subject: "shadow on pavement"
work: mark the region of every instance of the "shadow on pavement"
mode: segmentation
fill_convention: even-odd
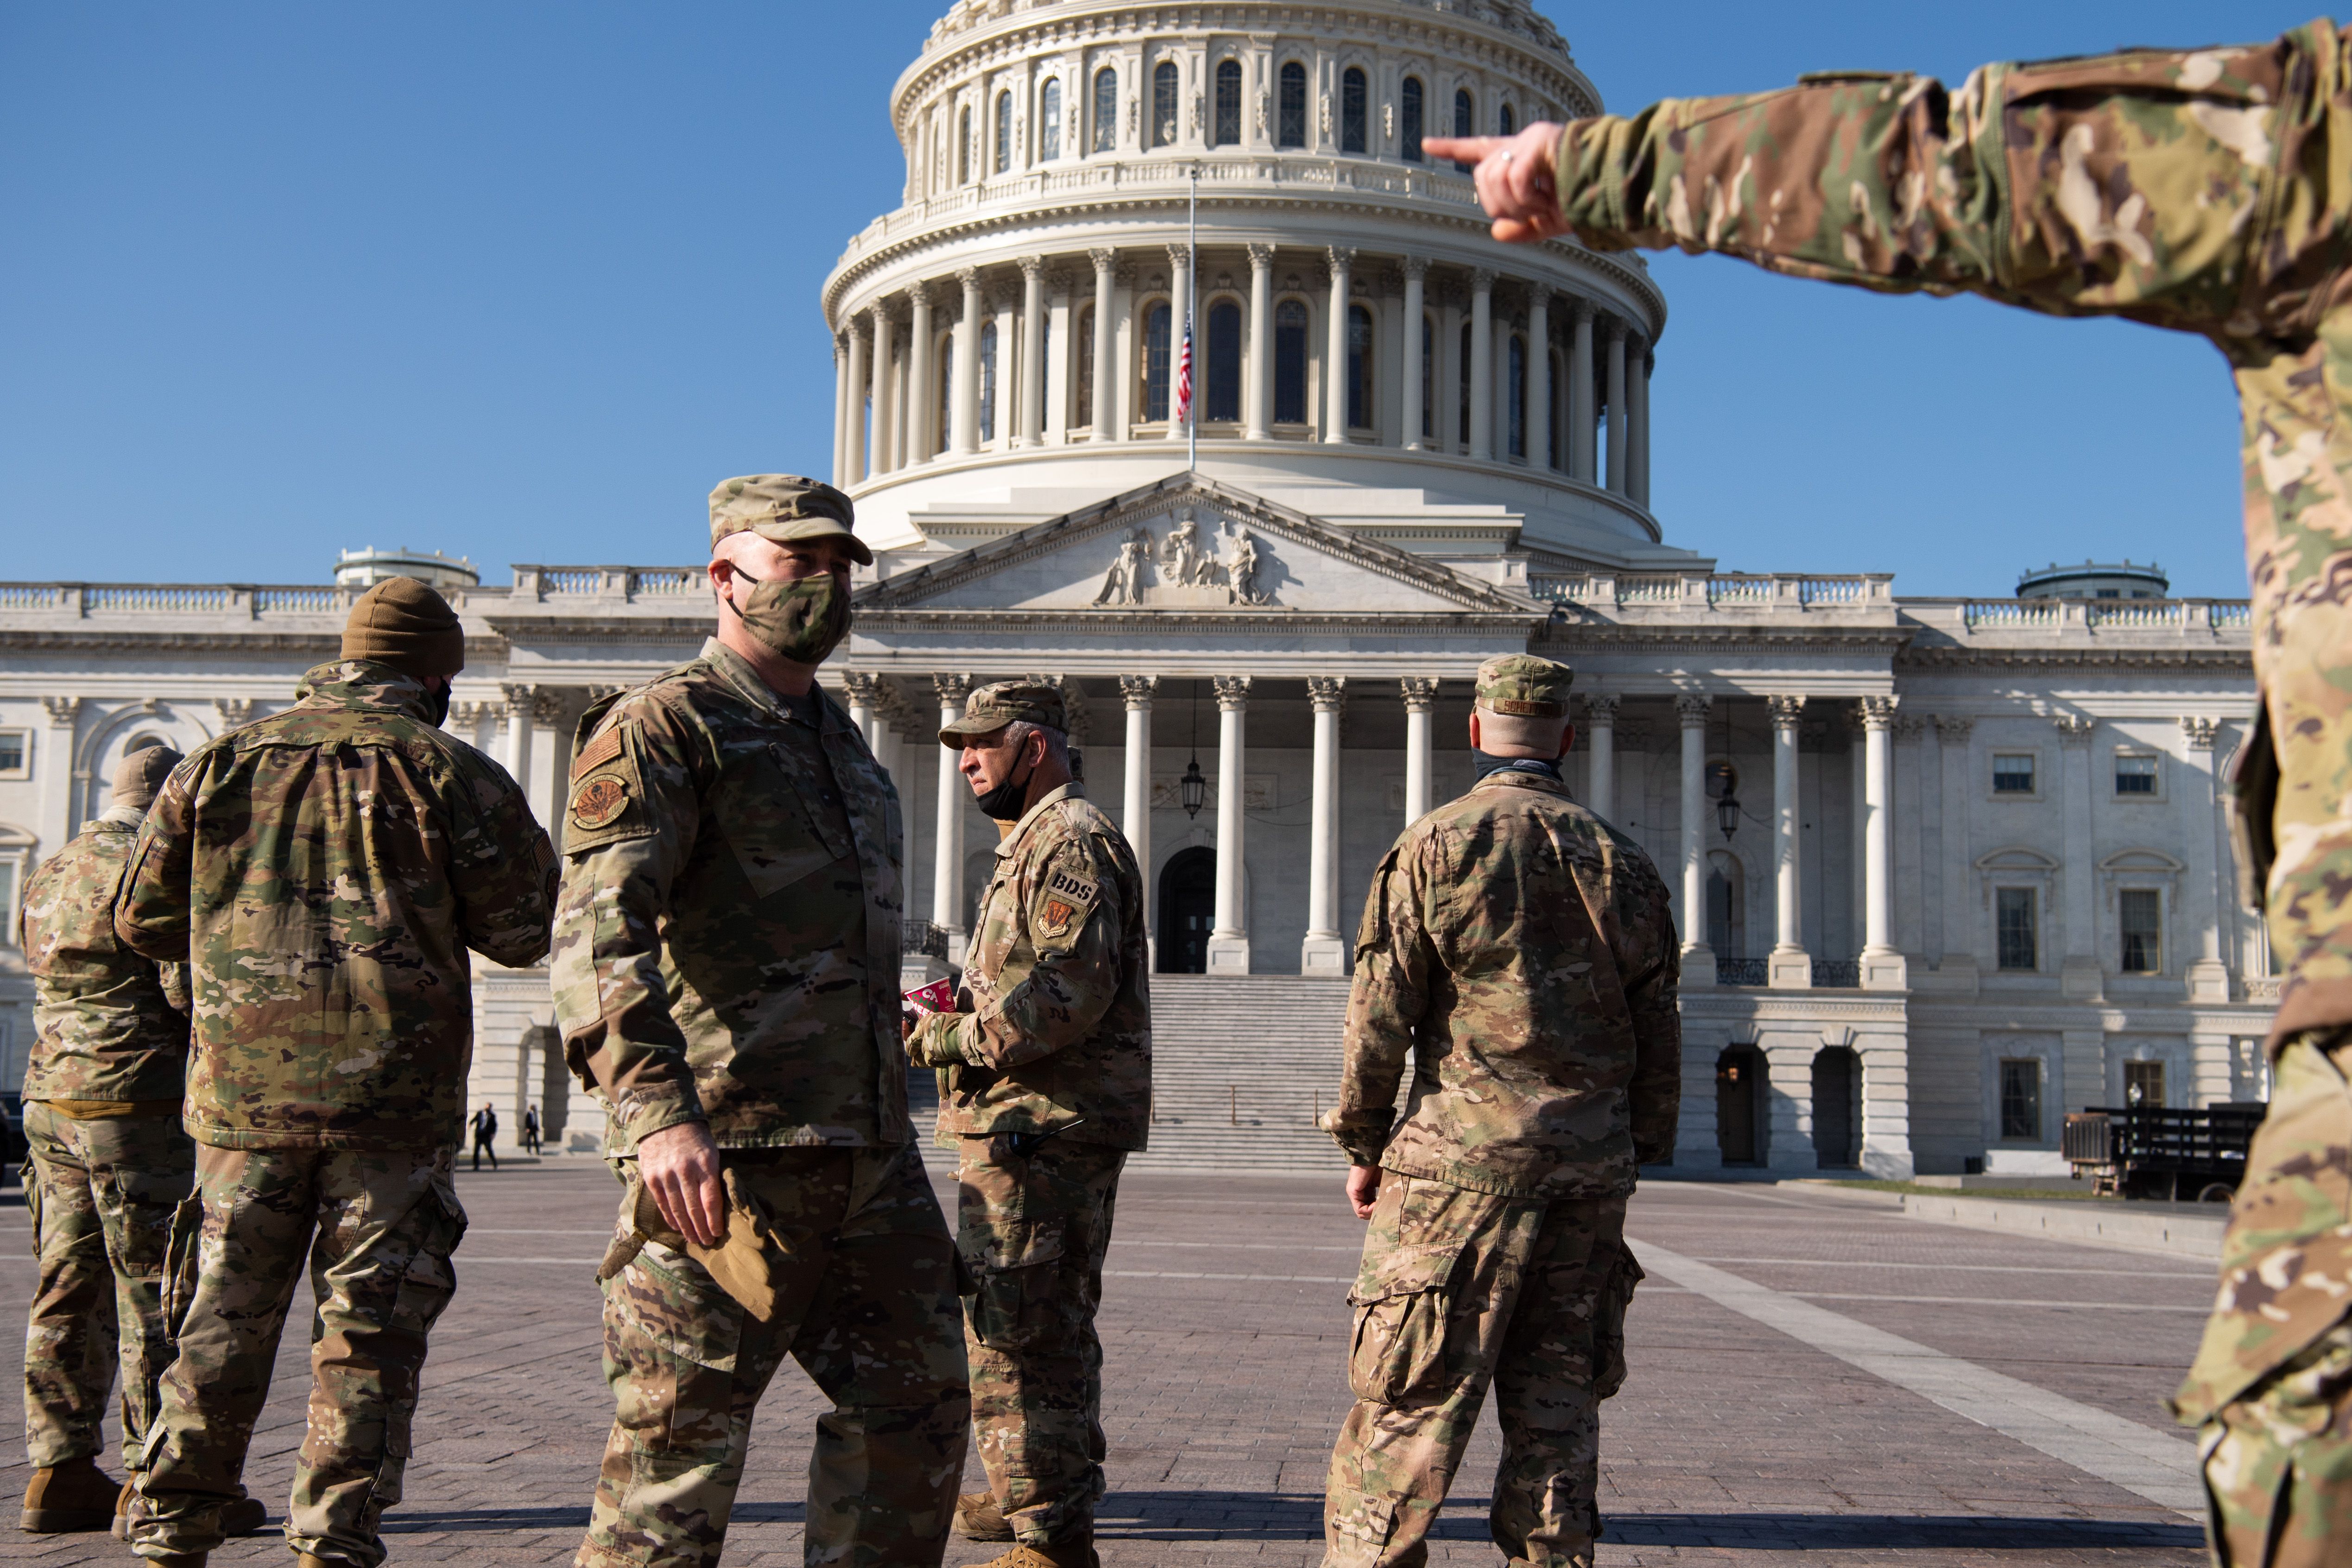
[[[1604,1539],[1619,1545],[1715,1546],[1751,1550],[1822,1551],[1843,1549],[2044,1550],[2135,1547],[2201,1547],[2203,1530],[2187,1523],[2048,1518],[1993,1518],[1975,1516],[1897,1516],[1856,1514],[1717,1513],[1605,1515]]]

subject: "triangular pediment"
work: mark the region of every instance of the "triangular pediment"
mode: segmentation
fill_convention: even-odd
[[[1286,616],[1539,615],[1535,605],[1426,558],[1369,540],[1235,488],[1185,472],[875,583],[856,595],[860,611],[1097,611],[1139,615]]]

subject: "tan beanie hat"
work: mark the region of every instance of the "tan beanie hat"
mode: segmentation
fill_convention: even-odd
[[[465,666],[464,634],[460,619],[437,592],[417,579],[395,575],[375,584],[354,603],[342,636],[341,658],[381,662],[421,679],[435,676],[454,677]]]
[[[130,805],[143,811],[148,807],[173,770],[184,760],[182,753],[160,742],[128,753],[117,766],[110,795],[110,805]]]

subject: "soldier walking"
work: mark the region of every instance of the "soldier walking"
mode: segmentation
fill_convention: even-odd
[[[1847,71],[1757,95],[1665,100],[1634,115],[1531,126],[1515,137],[1430,139],[1429,156],[1478,161],[1475,181],[1498,239],[1533,240],[1571,232],[1588,247],[1717,250],[1778,271],[1890,290],[1967,291],[2055,315],[2116,315],[2208,338],[2229,361],[2241,396],[2253,655],[2263,709],[2238,762],[2239,861],[2287,973],[2268,1045],[2274,1088],[2222,1246],[2221,1287],[2197,1360],[2173,1405],[2181,1422],[2200,1425],[2216,1558],[2234,1568],[2340,1561],[2352,1528],[2352,905],[2342,894],[2352,870],[2352,36],[2323,18],[2264,44],[1987,66],[1954,94],[1927,77]]]
[[[1679,1096],[1678,946],[1664,884],[1643,850],[1569,797],[1556,763],[1570,742],[1568,668],[1523,654],[1489,660],[1479,668],[1469,737],[1484,775],[1467,795],[1409,826],[1375,872],[1358,939],[1339,1100],[1323,1121],[1349,1156],[1348,1199],[1370,1226],[1357,1284],[1349,1382],[1356,1399],[1331,1458],[1326,1509],[1326,1568],[1414,1568],[1493,1382],[1504,1443],[1490,1515],[1492,1539],[1515,1566],[1591,1568],[1597,1535],[1597,1405],[1623,1382],[1622,1318],[1639,1272],[1621,1237],[1637,1166],[1671,1152]],[[1416,1054],[1408,1111],[1393,1127],[1395,1098],[1410,1054]]]
[[[970,1540],[1018,1542],[992,1568],[1089,1568],[1096,1504],[1102,1495],[1101,1349],[1095,1324],[1118,1180],[1128,1151],[1145,1147],[1150,1104],[1150,1004],[1141,877],[1126,838],[1072,778],[1063,694],[1051,685],[1005,682],[975,691],[962,718],[940,731],[984,812],[1000,825],[995,870],[981,898],[959,1011],[921,1016],[909,1038],[915,1061],[940,1070],[940,1140],[959,1149],[958,1244],[971,1286],[965,1323],[976,1441],[991,1489],[959,1498],[959,1522]]]
[[[38,1268],[25,1356],[27,1452],[34,1469],[26,1491],[21,1528],[38,1533],[121,1529],[133,1485],[116,1486],[97,1466],[104,1406],[120,1363],[123,1467],[135,1471],[170,1349],[161,1308],[166,1243],[173,1211],[191,1191],[195,1150],[178,1118],[190,1030],[186,965],[155,963],[127,949],[114,932],[113,907],[145,811],[182,754],[157,744],[131,753],[120,762],[107,808],[32,876],[25,888],[20,942],[36,985],[36,1036],[22,1090],[29,1157],[26,1190]],[[261,1505],[241,1496],[226,1509],[226,1533],[249,1534],[265,1521]]]
[[[415,579],[390,578],[354,604],[337,660],[307,672],[292,707],[215,739],[191,756],[164,784],[137,842],[114,921],[123,942],[155,962],[190,963],[196,1030],[183,1119],[196,1142],[196,1192],[173,1221],[165,1298],[177,1354],[163,1375],[130,1532],[138,1554],[173,1568],[197,1568],[222,1540],[289,1307],[307,1257],[318,1301],[308,1433],[297,1464],[286,1535],[306,1568],[373,1568],[385,1555],[377,1523],[398,1497],[428,1332],[455,1289],[450,1258],[466,1225],[452,1180],[472,1030],[468,948],[503,965],[528,964],[546,951],[554,885],[553,855],[520,790],[495,763],[439,728],[465,649],[461,623],[437,594]]]
[[[950,1521],[970,1410],[958,1321],[953,1247],[913,1142],[898,1012],[902,892],[897,793],[844,711],[814,684],[816,668],[848,631],[851,563],[871,563],[845,494],[815,480],[768,474],[725,481],[709,498],[718,632],[695,659],[588,710],[572,763],[552,980],[570,1066],[608,1107],[608,1152],[627,1184],[620,1235],[604,1268],[605,1367],[617,1410],[578,1564],[709,1568],[719,1560],[759,1397],[788,1353],[835,1404],[818,1422],[804,1527],[811,1563],[938,1564]]]

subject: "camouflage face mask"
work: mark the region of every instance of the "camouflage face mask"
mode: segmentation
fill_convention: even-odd
[[[736,575],[753,585],[749,595],[734,600],[737,612],[752,637],[787,661],[812,666],[822,663],[845,637],[851,623],[850,599],[833,572],[822,572],[792,580],[755,578],[737,568]]]

